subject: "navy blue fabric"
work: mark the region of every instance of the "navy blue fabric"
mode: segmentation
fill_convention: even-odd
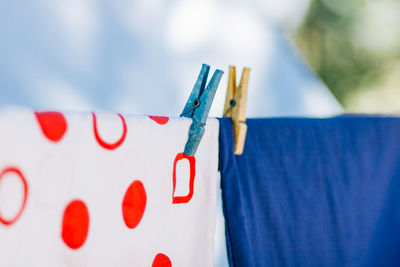
[[[246,266],[308,266],[400,266],[400,118],[342,116],[328,119],[296,119],[288,118],[266,119],[247,119],[248,130],[244,154],[236,157],[233,153],[233,139],[231,119],[220,119],[220,169],[222,177],[222,189],[228,251],[230,264],[235,267]]]

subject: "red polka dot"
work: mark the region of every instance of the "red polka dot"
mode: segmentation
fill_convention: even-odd
[[[161,125],[165,125],[169,120],[169,117],[157,116],[147,116],[151,119],[157,123]]]
[[[45,136],[51,141],[56,142],[60,141],[63,136],[67,130],[67,122],[63,114],[59,112],[35,112],[35,115],[38,121],[42,131]]]
[[[141,181],[134,181],[128,188],[125,194],[122,204],[122,212],[124,221],[127,227],[131,229],[135,228],[139,223],[143,217],[146,206],[147,198],[145,189]]]
[[[25,207],[27,200],[28,190],[28,186],[25,178],[22,173],[19,169],[12,167],[11,167],[4,169],[0,174],[0,183],[4,175],[11,173],[15,174],[19,177],[23,184],[24,191],[24,195],[23,200],[21,207],[15,216],[11,219],[5,219],[0,213],[0,223],[4,224],[5,225],[10,225],[14,223],[21,215]]]
[[[171,261],[168,256],[165,255],[161,253],[159,253],[159,255],[158,253],[153,261],[152,266],[153,267],[172,267],[172,265]]]
[[[113,150],[119,147],[123,142],[127,134],[127,127],[126,122],[123,116],[119,114],[116,114],[121,118],[123,126],[123,132],[121,137],[117,142],[113,143],[108,143],[102,140],[98,132],[97,125],[97,119],[95,113],[92,113],[93,118],[93,122],[94,134],[96,139],[100,146],[101,146],[106,149],[111,150]]]
[[[83,201],[79,200],[74,200],[69,203],[65,209],[63,217],[62,228],[62,238],[66,245],[72,249],[77,249],[83,245],[87,237],[89,228],[89,213],[87,207]]]
[[[173,204],[188,203],[191,199],[193,197],[194,191],[195,169],[195,157],[193,156],[188,156],[183,153],[179,153],[176,157],[174,162],[173,173],[173,187],[172,202]],[[188,195],[184,196],[175,196],[176,182],[176,170],[177,162],[184,159],[186,159],[189,161],[190,167],[189,189],[189,191]]]

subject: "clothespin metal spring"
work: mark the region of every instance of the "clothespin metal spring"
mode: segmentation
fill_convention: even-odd
[[[193,103],[193,107],[191,107],[184,111],[183,110],[182,114],[179,116],[182,117],[188,113],[192,111],[200,106],[200,101],[198,100],[194,100]]]
[[[235,108],[236,103],[237,103],[235,99],[231,99],[229,103],[229,106],[226,110],[223,115],[224,118],[234,106]]]

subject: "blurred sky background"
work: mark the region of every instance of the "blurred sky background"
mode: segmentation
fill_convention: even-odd
[[[400,2],[396,0],[229,0],[125,0],[105,1],[83,0],[26,0],[4,1],[0,2],[0,107],[17,105],[41,110],[48,109],[79,111],[103,110],[128,114],[145,114],[179,116],[193,87],[202,63],[211,64],[212,70],[219,68],[225,71],[211,111],[210,116],[221,116],[226,90],[228,65],[232,64],[238,66],[239,76],[243,66],[251,67],[248,101],[248,117],[285,116],[326,116],[338,114],[344,110],[352,112],[400,112],[400,93],[398,86],[400,79]],[[223,245],[223,221],[219,216],[217,266],[227,266]]]
[[[301,25],[310,4],[310,0],[196,1],[133,0],[100,1],[88,0],[66,0],[62,1],[40,0],[0,1],[0,105],[19,105],[32,107],[36,109],[53,109],[87,111],[99,109],[134,114],[148,114],[178,116],[183,108],[203,63],[210,64],[212,68],[220,68],[226,71],[216,96],[210,116],[221,116],[225,95],[228,64],[237,65],[239,72],[243,66],[251,67],[248,107],[248,117],[304,115],[311,116],[323,116],[340,112],[341,108],[329,91],[309,69],[294,46],[291,36]]]

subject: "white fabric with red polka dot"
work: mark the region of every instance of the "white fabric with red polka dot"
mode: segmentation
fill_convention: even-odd
[[[205,133],[194,158],[182,154],[189,132],[191,119],[150,116],[127,116],[103,112],[89,113],[37,112],[22,109],[7,109],[0,112],[0,266],[200,266],[213,266],[214,236],[216,205],[218,151],[218,120],[208,119]]]

